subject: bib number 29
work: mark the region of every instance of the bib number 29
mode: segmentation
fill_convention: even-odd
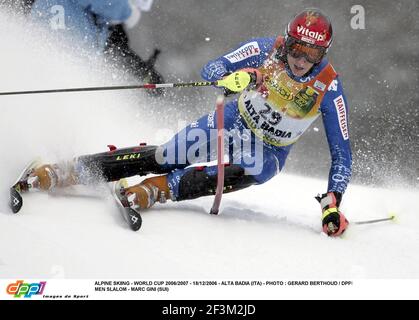
[[[282,117],[280,113],[276,111],[274,111],[272,107],[269,104],[265,103],[264,104],[264,108],[260,109],[258,113],[259,113],[259,115],[271,125],[274,126],[278,124],[281,121]]]

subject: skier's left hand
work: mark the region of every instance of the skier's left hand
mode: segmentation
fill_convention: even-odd
[[[329,236],[336,237],[342,235],[348,226],[349,222],[344,215],[339,209],[339,205],[343,194],[336,192],[330,192],[320,196],[319,194],[316,198],[320,203],[322,210],[322,222],[323,232]]]
[[[229,96],[233,94],[237,94],[239,92],[246,89],[256,89],[263,83],[264,79],[263,75],[262,74],[258,69],[252,68],[246,68],[238,70],[238,72],[244,72],[248,73],[250,77],[250,81],[244,89],[244,87],[240,89],[240,91],[236,90],[230,90],[229,88],[225,87],[224,88],[224,96]],[[232,74],[231,72],[227,72],[223,75],[223,79],[224,79]]]

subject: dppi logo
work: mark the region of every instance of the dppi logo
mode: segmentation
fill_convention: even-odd
[[[24,283],[23,280],[19,280],[16,282],[8,285],[6,290],[8,294],[13,295],[17,298],[24,296],[24,298],[31,298],[33,294],[34,295],[41,295],[43,292],[45,288],[46,284],[46,282],[33,283],[29,284],[30,283]]]

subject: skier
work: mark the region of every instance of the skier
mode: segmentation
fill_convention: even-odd
[[[237,129],[240,133],[250,131],[251,145],[262,144],[262,171],[252,172],[247,157],[255,156],[253,151],[243,156],[241,163],[232,163],[225,167],[225,192],[236,191],[257,184],[266,182],[282,170],[291,147],[316,118],[321,115],[325,128],[331,156],[331,164],[327,192],[317,197],[321,205],[323,231],[330,236],[340,236],[348,226],[348,222],[339,207],[351,175],[351,152],[348,131],[348,106],[339,77],[325,56],[332,43],[332,26],[328,17],[318,9],[306,9],[289,22],[284,35],[276,38],[257,38],[241,44],[238,48],[208,63],[202,70],[203,78],[210,81],[221,79],[236,71],[247,72],[253,81],[237,97],[225,105],[225,130]],[[216,126],[216,114],[212,113],[201,118],[180,131],[167,143],[161,146],[145,146],[123,149],[112,149],[108,152],[80,157],[66,165],[54,164],[39,165],[31,171],[20,185],[22,191],[36,189],[45,191],[76,184],[88,184],[94,176],[99,175],[107,181],[115,181],[132,175],[160,174],[131,186],[125,186],[121,192],[121,203],[137,212],[151,207],[156,201],[165,202],[168,198],[174,201],[186,200],[214,194],[217,182],[217,166],[195,167],[190,159],[182,160],[180,145],[185,144],[185,152],[192,150],[194,142],[184,140],[194,129],[200,129],[207,133]],[[160,158],[173,152],[178,150],[175,161],[163,163]],[[205,142],[205,160],[210,161],[210,137]]]
[[[93,0],[25,0],[26,8],[31,8],[31,17],[35,20],[62,34],[72,43],[80,43],[84,46],[104,55],[105,59],[109,62],[128,72],[141,81],[148,83],[164,83],[163,76],[153,67],[159,51],[155,51],[154,55],[147,61],[143,60],[129,45],[128,37],[125,28],[132,28],[137,24],[141,16],[141,12],[150,11],[153,0],[113,0],[109,1]],[[162,94],[163,90],[148,91],[155,95]],[[63,17],[59,16],[59,8],[62,8]]]

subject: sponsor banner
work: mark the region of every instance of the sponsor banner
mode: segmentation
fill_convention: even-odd
[[[336,110],[338,117],[340,130],[345,141],[349,138],[348,125],[345,102],[342,95],[339,96],[333,100]]]
[[[75,279],[55,279],[49,280],[41,279],[1,279],[0,284],[0,300],[86,300],[90,299],[99,300],[117,300],[121,299],[140,300],[151,300],[216,299],[220,300],[227,299],[243,300],[256,299],[276,300],[283,299],[315,299],[320,296],[325,299],[419,299],[419,279],[397,280],[319,279],[304,280],[292,279],[254,279],[230,280],[226,279],[210,280],[187,280],[131,279],[127,280],[109,279],[89,279],[85,280]]]
[[[338,88],[338,82],[336,79],[332,81],[328,88],[328,91],[334,91],[336,92]]]
[[[232,63],[236,63],[253,56],[259,55],[260,53],[260,49],[258,44],[255,40],[242,46],[236,50],[224,56],[224,57]]]
[[[322,82],[318,80],[316,80],[313,86],[315,86],[313,87],[322,91],[325,91],[326,87],[326,85]]]

